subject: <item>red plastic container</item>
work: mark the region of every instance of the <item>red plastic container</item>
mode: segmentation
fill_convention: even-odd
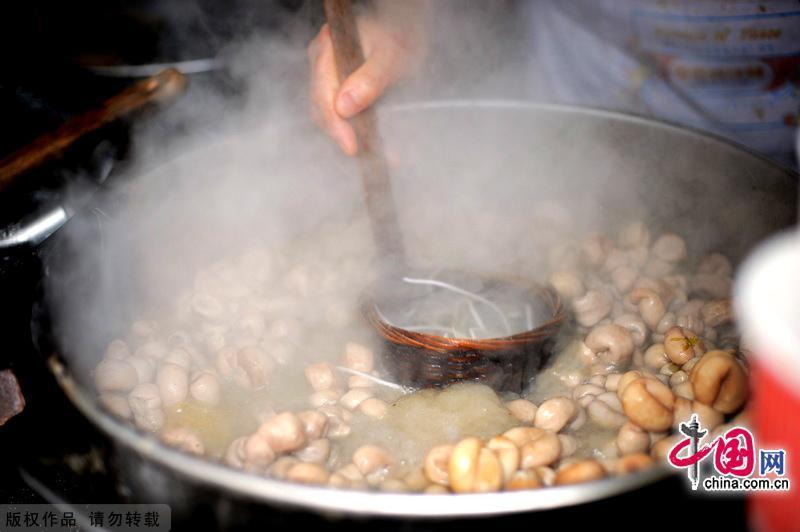
[[[755,530],[774,531],[800,530],[800,230],[775,238],[762,245],[745,263],[736,282],[735,300],[737,317],[746,342],[753,350],[752,378],[753,396],[751,404],[752,422],[756,440],[756,449],[785,449],[785,476],[792,484],[789,492],[754,492],[750,494],[749,505],[750,526]]]

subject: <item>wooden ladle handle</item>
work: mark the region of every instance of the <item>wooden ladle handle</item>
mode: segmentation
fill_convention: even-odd
[[[405,254],[403,248],[402,237],[392,195],[390,174],[381,139],[378,131],[376,114],[372,106],[354,116],[350,121],[355,133],[359,148],[358,157],[366,206],[371,223],[379,258],[395,267],[405,264]],[[357,27],[350,0],[324,0],[325,15],[330,28],[339,81],[342,83],[364,63],[364,54],[360,41]]]
[[[182,93],[187,83],[186,77],[175,69],[166,69],[158,74],[135,83],[118,94],[103,102],[100,107],[71,118],[55,130],[39,137],[31,143],[0,160],[0,190],[10,185],[17,176],[41,164],[52,157],[62,152],[81,137],[117,119],[124,117],[148,104],[168,101]]]

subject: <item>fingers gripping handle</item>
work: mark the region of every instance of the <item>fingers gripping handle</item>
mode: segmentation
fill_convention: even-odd
[[[350,119],[359,147],[358,157],[366,206],[371,223],[379,260],[394,267],[405,263],[405,257],[400,230],[392,194],[390,174],[381,139],[378,132],[376,112],[370,107]],[[324,0],[325,15],[330,28],[339,80],[341,84],[364,63],[365,58],[359,39],[358,31],[350,0]]]

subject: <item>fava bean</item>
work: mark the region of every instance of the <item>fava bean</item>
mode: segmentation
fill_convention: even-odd
[[[518,469],[520,462],[520,453],[519,449],[514,442],[503,436],[495,436],[486,443],[487,448],[493,450],[496,454],[502,466],[504,478],[508,478]]]
[[[584,341],[587,347],[593,351],[601,362],[618,366],[626,366],[630,361],[631,356],[634,350],[634,343],[630,333],[624,328],[618,325],[612,324],[597,325],[587,336]]]
[[[558,485],[573,484],[587,482],[604,478],[606,476],[606,472],[602,465],[596,460],[584,460],[572,463],[559,469],[556,474],[554,483]]]
[[[171,427],[163,429],[160,434],[161,440],[166,444],[188,453],[201,456],[205,453],[205,447],[199,436],[192,430],[182,427]]]
[[[99,363],[95,370],[94,379],[97,389],[102,392],[123,392],[128,391],[135,387],[139,382],[139,376],[134,366],[126,361],[110,358],[106,358]]]
[[[132,419],[132,412],[127,397],[123,395],[115,393],[103,393],[98,397],[102,405],[113,414],[124,419]]]
[[[727,323],[730,323],[733,319],[733,310],[730,299],[719,299],[707,302],[699,312],[703,316],[703,320],[708,327],[718,327]]]
[[[341,439],[347,437],[351,432],[351,426],[349,421],[345,417],[349,412],[344,409],[331,405],[325,405],[327,406],[320,407],[318,411],[326,416],[328,424],[326,435],[332,439]]]
[[[237,349],[231,346],[226,346],[218,351],[215,358],[215,367],[221,376],[226,379],[230,379],[237,368]]]
[[[704,329],[704,324],[701,315],[701,310],[704,304],[703,300],[694,299],[686,302],[676,313],[676,325],[681,327],[696,334],[702,333]]]
[[[255,433],[263,438],[276,453],[292,452],[302,448],[307,442],[305,427],[300,419],[296,414],[289,412],[284,412],[273,417],[262,424]]]
[[[285,480],[288,472],[292,467],[300,462],[295,456],[281,456],[276,459],[269,469],[269,475],[274,478],[281,480]]]
[[[582,404],[581,400],[587,398],[591,401],[591,397],[596,396],[606,391],[604,387],[591,384],[581,384],[572,389],[572,399],[580,404]]]
[[[166,417],[162,409],[162,399],[160,395],[159,389],[154,383],[142,383],[135,386],[128,396],[129,405],[135,421],[136,425],[144,430],[155,432],[163,426]]]
[[[664,344],[664,350],[671,362],[681,366],[693,358],[702,354],[704,351],[703,343],[696,334],[682,327],[677,326],[668,330],[665,335]]]
[[[104,358],[109,359],[124,360],[132,354],[128,346],[123,340],[115,339],[109,343],[104,354]]]
[[[286,473],[286,480],[303,484],[318,485],[323,485],[327,483],[329,478],[329,474],[326,469],[317,464],[300,462],[290,467]]]
[[[654,462],[653,458],[646,454],[642,453],[635,454],[630,454],[619,458],[613,461],[611,467],[611,471],[617,475],[624,475],[647,469],[653,466]]]
[[[351,369],[365,373],[370,373],[374,368],[374,356],[372,350],[361,344],[354,342],[348,342],[345,346],[345,353],[344,357],[345,366]]]
[[[685,242],[681,237],[673,233],[665,233],[658,238],[652,245],[651,252],[654,256],[662,260],[674,263],[683,260],[687,254],[687,250]]]
[[[403,477],[403,481],[411,492],[421,492],[430,485],[430,482],[426,476],[422,468],[415,468]]]
[[[157,373],[155,381],[159,389],[164,406],[171,406],[184,401],[188,395],[189,383],[189,378],[187,370],[182,367],[172,363],[167,362],[162,364]]]
[[[255,390],[262,388],[267,384],[270,375],[274,368],[274,363],[266,352],[262,348],[255,346],[247,346],[240,349],[236,355],[236,366],[245,374],[236,381],[244,387]]]
[[[582,296],[573,300],[572,307],[576,320],[579,324],[585,327],[590,327],[595,325],[610,313],[612,306],[612,298],[607,292],[593,289],[588,291]]]
[[[378,398],[372,397],[361,402],[358,407],[358,410],[365,415],[374,419],[381,419],[386,415],[388,408],[388,404],[384,401]]]
[[[578,430],[586,423],[587,417],[586,412],[584,408],[576,404],[577,408],[577,413],[574,419],[567,425],[566,429],[572,431]]]
[[[586,260],[592,267],[600,267],[606,262],[608,255],[612,247],[612,244],[608,238],[602,235],[597,234],[591,236],[584,241],[581,249]]]
[[[620,402],[616,395],[612,392],[605,392],[597,397],[587,405],[587,410],[588,416],[598,425],[605,428],[616,429],[622,426],[628,420],[622,413]]]
[[[343,394],[339,389],[327,389],[312,393],[309,397],[309,404],[314,408],[318,408],[329,405],[336,405]]]
[[[644,375],[641,371],[635,370],[631,370],[621,375],[618,383],[616,392],[620,400],[624,391],[630,383],[639,378],[643,377]]]
[[[626,302],[636,305],[643,320],[647,324],[650,329],[655,330],[666,312],[666,307],[661,297],[655,290],[644,288],[637,288],[630,292],[626,297]]]
[[[552,273],[548,279],[549,284],[555,289],[562,298],[566,301],[579,297],[585,293],[585,288],[583,282],[577,274],[571,271],[563,270]]]
[[[505,482],[505,489],[508,491],[516,491],[521,490],[534,489],[542,487],[543,483],[536,471],[532,469],[515,471]]]
[[[425,456],[425,460],[423,468],[426,477],[432,482],[446,486],[450,485],[450,476],[449,472],[450,456],[453,452],[453,445],[439,445],[429,450]]]
[[[626,422],[620,429],[617,435],[616,442],[617,451],[621,456],[646,452],[650,446],[650,436],[645,430],[630,422]]]
[[[658,371],[666,364],[670,362],[670,358],[666,355],[665,345],[662,343],[656,343],[648,347],[644,354],[643,361],[645,366],[650,369]]]
[[[554,432],[558,432],[564,428],[567,424],[574,420],[578,412],[578,408],[575,402],[565,397],[554,397],[543,402],[539,407],[535,416],[534,426],[538,428]]]
[[[138,382],[152,382],[154,378],[156,367],[154,359],[137,356],[130,356],[125,361],[136,369],[138,377]]]
[[[675,398],[670,388],[659,381],[648,378],[639,378],[630,383],[623,392],[621,400],[624,412],[635,424],[649,431],[660,431],[665,430],[671,426],[673,418],[673,411]]]
[[[358,448],[353,454],[352,461],[356,466],[363,476],[367,476],[372,474],[381,469],[388,468],[393,464],[394,460],[391,454],[385,449],[381,447],[373,445],[365,445]]]
[[[610,275],[612,283],[616,290],[624,293],[631,289],[638,275],[637,270],[627,265],[622,265],[613,270]]]
[[[688,382],[689,376],[685,371],[680,370],[673,373],[670,377],[670,383],[669,381],[670,386],[674,388],[679,385]]]
[[[550,486],[554,485],[556,476],[556,472],[550,467],[537,467],[533,469],[537,474],[542,481],[545,486]]]
[[[229,445],[224,456],[224,462],[228,465],[241,470],[244,466],[245,459],[244,448],[244,444],[248,437],[241,437],[232,441]]]
[[[710,351],[703,356],[692,369],[690,376],[695,399],[700,402],[713,407],[716,410],[724,414],[731,414],[740,408],[744,403],[748,395],[748,385],[747,376],[742,366],[732,355],[725,351]]]
[[[188,372],[191,366],[191,354],[184,348],[178,347],[170,350],[163,360],[164,363],[168,362],[180,366]]]
[[[691,401],[682,397],[678,397],[675,402],[675,406],[673,422],[673,427],[678,428],[681,423],[688,422],[693,414],[697,414],[698,420],[701,426],[711,430],[723,423],[724,419],[723,415],[709,406],[697,401]]]
[[[533,424],[538,408],[534,403],[525,399],[517,399],[505,403],[505,405],[513,416],[519,421],[523,423]]]
[[[685,398],[691,401],[694,400],[694,395],[693,388],[691,382],[684,382],[677,385],[673,386],[673,391],[675,394],[677,396]]]
[[[683,435],[675,434],[675,435],[663,438],[653,444],[650,451],[651,456],[657,461],[662,463],[666,462],[666,458],[670,451],[683,437]]]
[[[191,397],[196,401],[202,404],[213,406],[218,405],[221,399],[221,389],[219,381],[213,372],[206,370],[197,373],[193,378],[189,390]]]
[[[622,327],[628,331],[636,347],[640,347],[644,345],[647,339],[649,332],[646,324],[640,317],[633,314],[622,314],[614,319],[614,324]]]
[[[263,474],[274,461],[276,457],[276,453],[265,438],[257,432],[246,438],[243,445],[244,457],[244,470],[253,471]]]
[[[306,436],[309,441],[321,438],[325,435],[328,425],[328,418],[322,413],[310,410],[299,412],[297,415],[303,425]]]
[[[338,381],[335,370],[331,364],[324,362],[308,365],[305,369],[305,376],[315,391],[319,391],[328,390],[337,387]]]
[[[350,482],[351,486],[366,486],[366,480],[364,476],[360,471],[356,465],[351,462],[337,470],[336,474],[340,475]]]
[[[728,275],[722,275],[715,273],[698,273],[691,277],[691,287],[693,292],[705,294],[715,298],[725,298],[731,293],[732,278]]]
[[[560,457],[565,458],[572,456],[577,451],[579,444],[578,440],[573,436],[563,434],[559,434],[558,436],[561,448]]]
[[[616,392],[618,388],[622,374],[618,373],[611,373],[606,376],[605,381],[605,388],[609,391]]]
[[[523,444],[520,448],[520,468],[525,469],[550,465],[557,461],[561,455],[561,442],[556,434],[548,431],[543,431],[539,436]]]
[[[303,462],[312,463],[323,465],[327,462],[331,452],[331,445],[329,440],[325,438],[321,438],[319,439],[311,440],[305,447],[295,452],[294,455]]]
[[[606,383],[606,375],[593,375],[586,383],[590,384],[604,388]]]
[[[483,443],[478,438],[467,438],[457,443],[454,447],[449,462],[449,478],[451,487],[455,493],[482,493],[498,491],[503,486],[503,470],[499,459],[493,451],[484,447]]]
[[[703,258],[698,265],[697,269],[698,273],[714,274],[724,276],[732,276],[733,272],[733,267],[729,259],[725,255],[718,253],[711,253]]]
[[[352,411],[356,409],[364,400],[371,398],[374,394],[372,390],[368,388],[358,388],[350,390],[339,399],[339,403],[344,407]]]

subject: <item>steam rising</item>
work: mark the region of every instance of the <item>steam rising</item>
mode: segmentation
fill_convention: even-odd
[[[669,130],[609,120],[603,113],[590,114],[505,102],[478,104],[462,99],[480,95],[496,99],[523,94],[527,73],[518,68],[525,43],[507,4],[454,2],[437,5],[430,27],[430,53],[418,76],[383,99],[378,115],[392,167],[394,192],[408,252],[414,264],[426,268],[450,268],[544,281],[550,247],[590,232],[611,231],[619,224],[636,218],[687,236],[694,256],[717,249],[738,257],[766,229],[759,224],[740,224],[759,218],[763,204],[753,201],[750,183],[725,179],[742,171],[734,149],[707,150],[714,142],[697,137],[666,146]],[[71,223],[66,232],[69,251],[50,288],[55,305],[57,328],[77,378],[87,380],[110,339],[125,335],[131,320],[170,310],[194,282],[194,271],[256,247],[265,250],[288,270],[329,272],[331,285],[329,293],[309,293],[296,300],[293,313],[318,323],[320,302],[333,294],[351,309],[371,276],[372,245],[356,163],[343,156],[308,120],[306,40],[316,29],[296,23],[282,35],[257,35],[231,49],[231,72],[245,83],[245,98],[231,99],[209,90],[196,91],[170,111],[170,120],[215,125],[213,133],[201,126],[178,137],[157,123],[141,126],[136,143],[136,162],[107,204]],[[337,356],[343,340],[314,327],[306,329],[308,346],[329,346],[306,354],[308,359]],[[303,252],[289,254],[302,262],[287,264],[284,250],[301,244],[301,237],[314,241]],[[336,273],[352,269],[354,260],[364,269],[364,276],[340,276]],[[442,96],[463,100],[448,103],[408,104]],[[787,214],[777,204],[768,223],[780,222]]]

